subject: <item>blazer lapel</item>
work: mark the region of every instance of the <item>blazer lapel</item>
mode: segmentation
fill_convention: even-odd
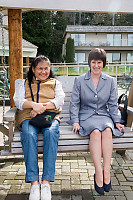
[[[97,90],[98,93],[103,87],[105,83],[106,77],[102,72],[101,75],[96,91]]]
[[[97,94],[97,92],[95,88],[90,75],[90,71],[87,71],[89,72],[85,74],[85,79],[84,77],[86,85],[95,93]]]

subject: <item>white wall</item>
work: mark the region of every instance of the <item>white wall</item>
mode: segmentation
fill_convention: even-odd
[[[65,1],[61,0],[48,0],[50,1],[42,0],[18,0],[0,0],[0,7],[13,8],[33,9],[44,10],[58,10],[71,11],[75,11],[73,12],[79,11],[84,12],[82,11],[89,12],[115,12],[120,13],[124,12],[129,13],[133,13],[133,0],[69,0]]]

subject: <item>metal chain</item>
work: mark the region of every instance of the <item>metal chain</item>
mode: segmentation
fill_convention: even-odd
[[[2,36],[2,42],[3,58],[3,70],[4,80],[4,84],[3,99],[3,115],[2,120],[3,130],[3,134],[4,148],[4,152],[6,149],[6,145],[5,130],[4,116],[5,112],[5,102],[6,88],[7,88],[9,94],[10,94],[8,85],[7,80],[7,70],[5,58],[5,51],[4,34],[3,19],[2,9],[1,7],[0,17],[0,21]]]

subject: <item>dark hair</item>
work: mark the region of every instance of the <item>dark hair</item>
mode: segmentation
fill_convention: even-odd
[[[33,77],[35,76],[32,70],[33,67],[35,69],[39,62],[45,62],[49,64],[49,67],[51,65],[50,61],[46,56],[42,55],[39,55],[41,56],[37,56],[32,62],[31,65],[27,74],[28,83],[31,84],[33,81]],[[51,68],[50,69],[50,73],[48,78],[54,78],[55,76]]]
[[[91,50],[88,57],[88,61],[89,67],[92,60],[102,60],[103,62],[103,67],[107,66],[106,65],[106,53],[103,49],[97,48],[95,48]]]

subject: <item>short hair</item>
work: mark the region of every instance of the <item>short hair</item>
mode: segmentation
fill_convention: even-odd
[[[88,61],[89,67],[92,60],[102,60],[103,62],[103,67],[107,66],[106,65],[106,53],[103,49],[97,48],[95,48],[91,50],[88,57]]]

